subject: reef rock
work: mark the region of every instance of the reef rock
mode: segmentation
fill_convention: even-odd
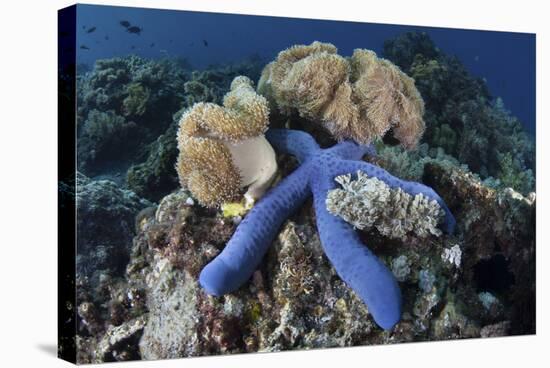
[[[534,314],[520,315],[519,310],[533,312],[534,274],[530,271],[534,240],[534,201],[509,190],[498,191],[484,186],[476,176],[450,165],[438,165],[432,162],[426,165],[423,177],[450,203],[457,218],[458,231],[455,236],[420,238],[410,235],[406,241],[382,238],[374,229],[363,237],[390,268],[405,261],[407,272],[399,272],[404,302],[402,320],[390,331],[384,331],[376,326],[366,306],[339,278],[323,253],[315,226],[312,209],[307,205],[284,224],[263,262],[248,283],[235,292],[221,297],[207,296],[196,281],[199,271],[221,251],[235,229],[233,221],[223,218],[220,212],[196,206],[187,192],[181,190],[164,198],[155,213],[143,218],[134,245],[128,276],[129,280],[142,280],[149,314],[139,346],[142,358],[165,358],[232,353],[359,345],[463,338],[534,332]],[[495,271],[514,280],[500,285],[487,284],[483,273]],[[483,298],[484,292],[498,298],[498,308],[488,309]],[[462,262],[450,262],[443,256],[460,249]]]
[[[122,276],[129,259],[132,239],[135,234],[135,218],[139,211],[151,205],[150,202],[139,197],[131,191],[119,188],[114,182],[106,180],[93,181],[81,174],[77,174],[76,192],[77,218],[77,268],[79,276],[88,278],[92,284],[98,285],[100,274],[108,274],[112,276]]]

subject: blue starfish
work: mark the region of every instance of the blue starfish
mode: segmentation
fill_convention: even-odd
[[[405,181],[391,175],[386,171],[360,159],[366,154],[374,150],[372,146],[359,145],[351,141],[345,141],[323,150],[310,135],[302,131],[273,129],[267,132],[266,136],[275,149],[295,156],[301,164],[298,168],[265,195],[252,209],[240,224],[222,252],[202,270],[199,281],[207,293],[218,296],[235,290],[247,281],[258,266],[277,234],[282,223],[301,206],[311,193],[313,194],[317,226],[324,251],[340,277],[352,288],[365,303],[377,324],[384,329],[390,329],[399,321],[401,314],[401,295],[399,287],[391,271],[362,242],[352,226],[340,218],[329,213],[326,208],[327,193],[336,186],[334,178],[339,175],[361,171],[372,177],[377,177],[392,188],[400,188],[411,195],[422,194],[437,201],[445,212],[444,231],[453,232],[456,221],[445,203],[434,190],[420,183]]]

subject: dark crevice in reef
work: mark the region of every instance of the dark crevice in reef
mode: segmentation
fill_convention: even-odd
[[[515,276],[510,272],[509,263],[503,255],[498,254],[486,260],[480,260],[474,267],[474,279],[476,283],[478,291],[489,291],[497,293],[502,293],[510,290],[515,282]]]

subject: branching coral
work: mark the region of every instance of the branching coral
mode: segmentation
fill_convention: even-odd
[[[393,274],[362,242],[350,224],[329,212],[326,207],[326,199],[329,191],[335,188],[334,177],[359,170],[382,181],[391,188],[400,188],[413,197],[420,194],[438,203],[445,213],[444,230],[452,232],[455,225],[455,219],[441,198],[432,189],[421,184],[402,180],[392,176],[381,168],[360,160],[365,153],[371,150],[371,146],[362,146],[350,141],[345,141],[327,149],[321,149],[312,137],[304,132],[292,130],[270,130],[267,134],[269,141],[280,151],[294,155],[302,165],[266,194],[252,209],[239,225],[231,239],[221,253],[202,270],[199,281],[208,294],[221,295],[235,290],[248,280],[259,264],[282,224],[313,193],[317,224],[323,249],[339,275],[358,295],[366,304],[375,321],[385,329],[391,328],[399,321],[401,313],[401,294]]]
[[[377,57],[375,53],[369,50],[356,49],[349,60],[337,54],[337,49],[332,44],[315,42],[308,46],[298,45],[280,52],[276,60],[266,66],[258,84],[258,91],[266,96],[279,111],[286,114],[296,111],[303,117],[309,120],[318,121],[333,135],[339,139],[351,138],[360,143],[367,144],[377,137],[382,136],[391,128],[395,137],[406,147],[414,147],[425,129],[422,117],[424,110],[423,101],[414,84],[414,80],[405,75],[400,69],[388,61]]]
[[[78,150],[82,151],[86,150],[86,159],[95,160],[105,159],[112,151],[115,146],[122,143],[125,137],[129,136],[136,127],[136,123],[127,121],[121,116],[116,114],[112,109],[105,112],[93,109],[88,114],[84,127],[82,129],[82,136],[86,138],[79,142]]]
[[[382,181],[375,177],[371,178],[359,170],[356,180],[351,180],[351,174],[339,176],[334,179],[342,186],[342,189],[335,189],[328,192],[327,201],[327,209],[333,214],[339,216],[359,229],[365,229],[376,228],[382,235],[392,238],[398,238],[404,240],[408,233],[413,233],[420,237],[426,237],[430,235],[440,236],[441,232],[437,227],[444,214],[435,200],[430,200],[421,193],[413,196],[405,192],[400,188],[392,189]]]
[[[123,111],[126,116],[137,115],[143,115],[146,110],[147,105],[150,95],[149,89],[145,88],[139,83],[133,83],[127,86],[127,91],[128,95],[123,101]]]
[[[230,91],[224,98],[223,107],[212,103],[198,103],[182,115],[178,133],[178,147],[180,152],[176,166],[181,185],[188,188],[204,206],[214,206],[237,199],[242,188],[248,186],[245,198],[249,201],[253,201],[261,197],[269,185],[277,169],[274,151],[262,134],[267,130],[269,110],[265,98],[256,94],[249,78],[241,76],[233,80]]]

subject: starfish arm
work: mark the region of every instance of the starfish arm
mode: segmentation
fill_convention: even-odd
[[[316,152],[320,150],[319,146],[315,141],[313,137],[307,133],[302,131],[286,129],[271,129],[266,132],[266,137],[276,150],[285,153],[293,155],[302,163],[309,157]]]
[[[343,160],[335,176],[349,173],[354,174],[359,170],[365,173],[369,176],[378,178],[392,188],[400,188],[404,191],[414,196],[418,194],[422,194],[427,197],[436,201],[444,211],[445,215],[444,224],[443,228],[447,233],[452,234],[456,224],[456,220],[444,201],[432,188],[423,184],[416,182],[403,180],[392,175],[385,170],[375,165],[362,161]]]
[[[327,191],[334,188],[334,184],[330,183],[331,179],[327,178],[325,185],[318,182],[312,183],[317,226],[325,253],[337,272],[344,282],[354,290],[367,306],[377,324],[384,329],[390,329],[401,319],[401,293],[396,280],[391,271],[361,241],[359,237],[350,224],[328,212],[326,208],[326,201]]]
[[[268,248],[272,243],[278,232],[281,225],[291,214],[297,210],[309,195],[309,188],[307,172],[307,166],[301,166],[272,189],[263,197],[255,205],[239,225],[231,238],[221,253],[202,270],[199,279],[200,284],[208,294],[219,296],[234,291],[247,281],[257,268]]]

